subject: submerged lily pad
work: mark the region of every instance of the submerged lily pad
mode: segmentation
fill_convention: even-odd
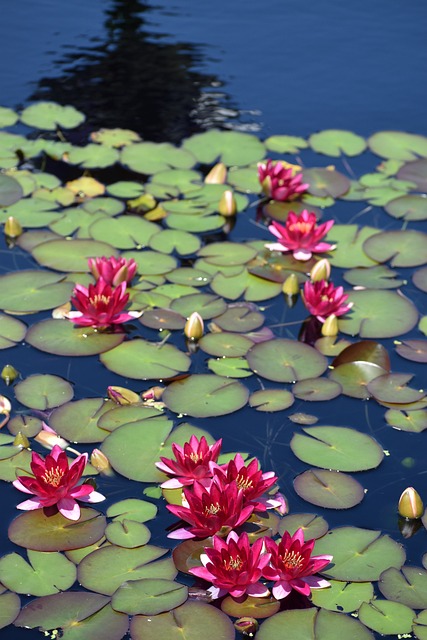
[[[310,469],[297,476],[294,481],[294,488],[297,494],[309,503],[324,507],[335,509],[348,509],[358,504],[363,500],[364,492],[362,485],[350,476],[346,474],[332,471],[315,469]]]
[[[27,378],[15,386],[15,394],[19,402],[24,405],[35,409],[44,410],[53,408],[63,404],[71,400],[74,394],[73,388],[69,382],[57,376],[45,374],[34,375]]]
[[[254,372],[269,380],[280,382],[292,382],[320,376],[325,370],[327,366],[327,361],[325,357],[313,348],[305,344],[286,339],[277,339],[254,345],[246,354],[248,362]]]
[[[63,320],[47,319],[31,326],[27,333],[26,340],[30,345],[42,351],[58,355],[69,356],[85,356],[94,355],[112,349],[121,343],[125,339],[125,334],[120,332],[114,333],[109,333],[98,331],[90,327],[75,327],[69,320]]]
[[[237,381],[227,379],[214,375],[200,374],[202,375],[193,375],[185,379],[174,382],[165,389],[162,398],[168,408],[176,413],[180,413],[196,417],[208,417],[224,415],[238,410],[246,404],[249,396],[249,390]]]
[[[101,362],[110,370],[126,377],[142,380],[147,379],[163,379],[172,377],[179,373],[188,371],[191,361],[189,357],[172,345],[152,343],[142,339],[137,338],[121,345],[101,355]]]

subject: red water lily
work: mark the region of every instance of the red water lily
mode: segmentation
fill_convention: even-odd
[[[184,505],[167,505],[168,509],[175,515],[188,523],[189,527],[181,528],[169,534],[168,537],[181,539],[197,537],[204,538],[211,536],[220,532],[225,535],[246,521],[254,511],[254,505],[245,503],[243,491],[237,487],[236,482],[226,485],[216,478],[205,487],[201,482],[195,481],[192,487],[184,487]]]
[[[171,476],[176,476],[162,483],[162,488],[177,488],[193,484],[194,480],[201,480],[208,477],[212,477],[212,473],[209,467],[209,463],[217,461],[221,449],[222,439],[216,441],[213,445],[209,446],[205,437],[201,436],[200,441],[193,434],[188,442],[182,447],[175,443],[172,444],[172,451],[176,460],[169,459],[165,457],[161,457],[159,462],[155,463],[158,469]]]
[[[321,241],[335,223],[332,219],[317,226],[315,213],[304,210],[299,214],[290,211],[284,226],[274,221],[268,228],[270,232],[278,238],[278,242],[264,245],[271,250],[285,252],[292,251],[295,259],[303,261],[309,260],[313,253],[319,253],[332,250],[336,246]]]
[[[309,185],[302,182],[303,178],[301,171],[295,172],[294,167],[287,167],[280,162],[274,162],[268,159],[266,163],[258,163],[258,175],[261,186],[264,193],[268,198],[278,201],[288,201],[293,200],[300,194],[306,191]]]
[[[239,453],[225,465],[221,466],[215,464],[211,464],[211,468],[215,477],[220,477],[224,484],[229,484],[236,481],[238,488],[242,490],[246,501],[254,504],[255,510],[264,511],[268,508],[273,508],[280,505],[280,501],[272,499],[273,497],[262,497],[265,492],[276,482],[277,478],[273,471],[264,473],[260,469],[258,460],[254,459],[246,466],[243,458]]]
[[[232,531],[225,540],[218,536],[213,536],[213,548],[205,548],[205,553],[199,556],[203,566],[189,569],[191,573],[211,583],[214,587],[209,590],[213,598],[217,598],[228,593],[232,596],[238,598],[245,594],[257,597],[263,597],[269,595],[269,590],[260,580],[263,571],[270,559],[270,553],[265,552],[263,537],[256,540],[254,544],[250,547],[248,535],[244,532],[239,537],[236,532]]]
[[[336,287],[332,284],[324,280],[315,282],[305,281],[303,292],[303,301],[308,311],[315,316],[323,323],[327,318],[333,314],[337,317],[343,315],[349,311],[354,303],[346,303],[349,296],[344,293],[343,286]]]
[[[124,258],[117,258],[113,256],[108,258],[104,257],[90,258],[88,260],[89,269],[97,281],[101,277],[107,285],[115,287],[124,282],[129,283],[135,275],[137,268],[137,264],[134,259],[128,260]]]
[[[44,459],[36,453],[32,452],[31,469],[35,476],[19,476],[12,484],[19,490],[28,494],[33,494],[33,497],[17,505],[17,509],[28,510],[44,508],[49,515],[58,511],[66,518],[72,520],[78,520],[80,516],[80,508],[76,500],[91,503],[101,502],[105,497],[96,491],[91,484],[78,484],[86,465],[88,456],[86,453],[78,456],[69,467],[67,456],[60,446],[55,445],[50,453]]]
[[[113,288],[101,278],[94,285],[89,284],[88,289],[79,284],[75,284],[74,294],[71,300],[78,311],[68,313],[67,318],[71,320],[74,324],[81,326],[90,326],[98,328],[104,328],[116,324],[120,324],[132,319],[141,315],[139,312],[122,312],[129,301],[129,296],[126,292],[126,282],[122,282],[118,287]]]
[[[292,537],[286,530],[279,545],[270,538],[264,538],[267,551],[271,554],[270,564],[263,571],[263,576],[268,580],[274,581],[272,592],[274,597],[279,600],[289,595],[293,589],[306,596],[310,595],[311,588],[322,588],[330,586],[326,579],[313,575],[328,565],[332,559],[331,555],[311,556],[315,541],[314,539],[304,542],[303,529],[298,529]]]

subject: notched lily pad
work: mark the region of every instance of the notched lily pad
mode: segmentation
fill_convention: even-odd
[[[388,231],[379,233],[365,241],[363,248],[367,255],[378,262],[383,262],[390,260],[391,267],[411,267],[423,265],[427,262],[427,234],[413,230],[407,230],[405,231]]]
[[[320,376],[325,370],[327,366],[326,358],[313,348],[308,345],[288,339],[277,339],[254,345],[246,354],[248,362],[254,372],[269,380],[280,382],[292,382]]]
[[[110,333],[98,331],[90,327],[75,327],[69,320],[63,320],[47,319],[31,326],[26,335],[26,341],[32,346],[42,351],[56,355],[71,356],[85,356],[94,355],[112,349],[124,341],[125,336],[124,332]]]
[[[251,394],[249,398],[249,405],[258,411],[265,412],[272,412],[284,410],[292,406],[295,400],[293,395],[290,391],[279,389],[262,389]]]
[[[21,121],[28,126],[46,130],[54,130],[58,128],[72,129],[83,123],[85,119],[85,115],[77,110],[72,106],[63,106],[53,102],[38,102],[24,109],[21,114]]]
[[[350,476],[346,474],[332,471],[315,469],[310,469],[297,476],[294,481],[294,488],[297,494],[309,503],[324,507],[335,509],[348,509],[358,504],[363,500],[364,492],[362,485]]]
[[[73,285],[64,281],[64,275],[47,271],[25,270],[8,273],[0,277],[0,308],[1,308],[13,313],[33,313],[43,310],[51,309],[64,303],[69,300],[73,289]]]
[[[57,376],[46,374],[32,375],[16,385],[14,389],[16,397],[20,403],[34,409],[44,410],[51,409],[67,402],[72,399],[74,392],[72,385],[67,381]]]

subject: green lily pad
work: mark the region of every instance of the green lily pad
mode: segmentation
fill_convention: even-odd
[[[90,327],[75,327],[69,320],[63,320],[47,319],[31,326],[26,335],[26,341],[32,346],[42,351],[58,355],[71,356],[83,356],[94,355],[118,346],[125,338],[125,333],[109,333],[97,331]]]
[[[299,496],[308,502],[316,505],[333,509],[348,509],[360,503],[364,497],[364,490],[361,484],[350,476],[343,473],[338,473],[333,471],[314,469],[310,469],[297,476],[294,481],[294,489]]]
[[[112,605],[115,610],[133,615],[139,614],[148,615],[157,615],[162,612],[169,611],[183,604],[188,599],[188,587],[171,580],[156,578],[148,578],[136,581],[126,582],[115,592],[112,598]]]
[[[147,544],[151,537],[151,533],[147,526],[141,523],[130,520],[123,519],[122,521],[113,522],[107,525],[105,532],[106,538],[112,544],[120,547],[129,548],[135,548]]]
[[[296,424],[309,425],[315,424],[318,422],[319,418],[313,415],[301,412],[296,412],[296,413],[289,415],[288,418],[290,421]]]
[[[402,357],[408,360],[417,362],[426,363],[427,361],[427,340],[410,340],[406,341],[403,341],[396,346],[396,352]]]
[[[31,252],[34,247],[38,245],[54,239],[60,239],[60,236],[57,234],[47,230],[34,230],[25,232],[17,239],[17,245],[22,249],[26,251]]]
[[[92,591],[104,594],[111,595],[125,582],[157,577],[164,579],[174,579],[177,573],[171,558],[158,559],[166,554],[168,550],[156,546],[146,545],[131,549],[110,545],[94,551],[85,557],[79,564],[77,577],[82,586]]]
[[[108,431],[112,431],[121,426],[133,422],[137,422],[155,417],[159,417],[164,415],[162,411],[153,407],[142,405],[122,405],[109,410],[100,416],[97,423],[99,427]]]
[[[265,148],[263,144],[256,136],[245,133],[233,131],[221,131],[213,129],[200,134],[196,134],[184,140],[183,147],[191,153],[200,162],[204,164],[209,164],[217,162],[222,162],[228,166],[244,166],[260,160],[265,156]]]
[[[197,311],[204,321],[219,316],[225,312],[227,308],[226,302],[221,298],[215,295],[207,293],[195,293],[190,295],[185,295],[174,300],[170,305],[171,309],[179,313],[183,316],[188,318],[194,311]]]
[[[0,597],[0,629],[5,627],[14,622],[18,615],[20,610],[20,600],[19,596],[15,593],[11,592],[4,592],[3,588]]]
[[[373,640],[373,636],[368,629],[357,620],[342,614],[315,608],[283,611],[265,621],[257,633],[257,640],[278,640],[283,637],[283,629],[292,629],[292,640],[341,640],[344,636],[356,640]]]
[[[364,244],[367,239],[380,233],[378,229],[369,226],[359,227],[356,225],[334,225],[326,237],[328,241],[336,244],[336,248],[327,256],[332,266],[344,268],[369,267],[378,263],[364,252]]]
[[[334,357],[338,355],[352,343],[347,340],[340,339],[336,336],[334,337],[322,337],[316,340],[314,344],[315,348],[321,353],[326,356]]]
[[[58,128],[62,128],[69,129],[77,127],[85,121],[85,115],[69,105],[65,106],[60,105],[54,102],[38,102],[24,109],[21,114],[21,121],[28,126],[46,130],[54,130]]]
[[[31,473],[30,465],[31,459],[31,454],[27,449],[23,449],[13,456],[2,460],[0,460],[0,479],[9,482],[15,481],[17,475],[22,475],[22,472]]]
[[[145,190],[143,185],[141,183],[132,181],[122,180],[123,181],[118,181],[107,186],[107,192],[111,195],[118,198],[136,198],[143,194]]]
[[[279,222],[285,222],[288,216],[291,211],[299,215],[304,210],[308,208],[306,203],[299,201],[284,202],[271,200],[264,205],[263,211],[266,215]],[[321,210],[315,206],[310,206],[310,211],[315,213],[318,219],[320,219],[322,215]],[[294,262],[298,265],[298,260]],[[287,258],[291,256],[282,256]]]
[[[257,620],[270,617],[277,613],[280,608],[280,602],[271,596],[262,598],[258,597],[254,597],[249,595],[242,601],[238,601],[230,596],[225,597],[221,602],[221,610],[235,618],[246,617],[258,619]]]
[[[414,633],[416,638],[420,640],[426,640],[427,636],[427,628],[426,630],[427,622],[427,611],[425,610],[420,612],[418,616],[414,620],[414,624],[412,628],[413,633]]]
[[[427,261],[427,234],[418,231],[410,230],[404,231],[390,231],[379,233],[365,241],[363,248],[367,255],[378,262],[383,262],[390,260],[391,267],[410,267],[424,265]]]
[[[21,186],[18,181],[11,177],[0,173],[0,207],[7,207],[13,204],[22,198],[24,194]]]
[[[343,394],[352,397],[364,399],[370,398],[371,394],[367,388],[370,381],[378,377],[386,374],[387,370],[374,363],[362,361],[348,362],[338,365],[328,373],[329,378],[337,382],[341,385]]]
[[[6,349],[15,346],[25,338],[27,327],[24,323],[17,319],[0,313],[0,349]]]
[[[0,127],[2,128],[12,126],[18,121],[18,115],[12,109],[5,107],[0,107]]]
[[[199,287],[207,285],[211,281],[211,276],[205,272],[204,272],[193,267],[180,267],[182,268],[177,268],[167,274],[167,280],[172,283],[188,285]]]
[[[153,503],[138,499],[128,498],[113,504],[107,510],[107,516],[118,522],[129,521],[134,521],[139,523],[143,523],[155,518],[158,510],[156,506]]]
[[[383,450],[373,438],[354,429],[344,427],[326,426],[317,426],[303,428],[304,435],[295,432],[290,444],[293,453],[301,460],[308,464],[328,469],[340,471],[361,471],[378,467],[384,456]],[[358,456],[353,455],[357,449]]]
[[[0,221],[4,223],[9,216],[13,216],[20,222],[23,227],[36,228],[43,227],[61,219],[64,214],[57,211],[58,205],[56,202],[50,202],[45,199],[33,197],[19,200],[19,201],[0,211]]]
[[[265,412],[272,412],[284,410],[292,406],[295,400],[293,395],[290,391],[279,389],[261,389],[251,394],[249,398],[249,405],[258,411]]]
[[[165,389],[162,398],[168,408],[176,413],[180,413],[196,417],[208,417],[224,415],[234,412],[241,408],[247,403],[249,392],[240,382],[226,379],[213,375],[202,374],[191,376],[185,379],[174,382]]]
[[[315,551],[316,555],[333,552],[333,562],[322,574],[338,580],[360,582],[378,580],[383,571],[392,567],[399,569],[405,563],[405,553],[403,547],[388,536],[382,535],[380,531],[376,531],[353,527],[341,527],[330,531],[322,538],[316,542]]]
[[[92,240],[78,239],[73,239],[72,241],[60,239],[62,240],[54,240],[38,245],[33,249],[32,254],[34,258],[40,265],[60,271],[72,272],[87,271],[87,262],[89,257],[118,256],[118,251],[109,244]]]
[[[118,249],[132,249],[147,245],[151,237],[159,231],[159,226],[140,217],[127,214],[116,218],[102,218],[92,224],[89,230],[92,238],[97,241],[102,242],[106,242]]]
[[[276,339],[254,345],[246,354],[249,364],[254,372],[269,380],[280,382],[291,382],[320,376],[325,370],[327,366],[327,361],[325,357],[313,348],[308,345],[288,339]]]
[[[415,402],[424,398],[427,392],[423,390],[418,390],[405,386],[412,379],[413,374],[388,373],[375,379],[368,383],[367,389],[379,402],[394,403],[408,403]]]
[[[427,609],[427,571],[419,567],[403,566],[400,571],[394,567],[390,568],[381,574],[378,584],[380,590],[384,597],[395,602],[398,602],[414,609]]]
[[[28,563],[23,557],[16,553],[7,554],[0,559],[0,580],[7,588],[18,593],[39,596],[50,595],[68,589],[74,584],[76,577],[76,566],[60,553],[44,553],[37,551],[28,550]]]
[[[16,397],[20,403],[31,408],[42,410],[51,409],[61,405],[71,400],[74,394],[73,388],[69,382],[57,376],[45,374],[31,376],[16,385],[14,389]]]
[[[303,181],[309,183],[308,193],[315,196],[324,197],[330,196],[334,198],[337,198],[346,193],[350,187],[350,180],[342,174],[334,170],[323,168],[311,168],[303,170]]]
[[[81,514],[78,521],[72,521],[66,518],[59,512],[52,516],[45,516],[42,509],[26,512],[14,519],[10,525],[8,531],[9,539],[17,545],[38,551],[56,551],[74,549],[89,545],[100,539],[104,533],[106,522],[105,518],[101,513],[90,508],[81,508]]]
[[[410,331],[416,324],[418,319],[418,311],[410,300],[395,292],[383,290],[350,291],[348,302],[352,302],[353,306],[350,314],[344,318],[339,319],[339,329],[344,333],[352,335],[358,334],[363,338],[381,338],[394,337]]]
[[[25,270],[8,273],[0,277],[0,308],[5,309],[10,312],[19,313],[34,313],[41,310],[51,309],[64,303],[69,299],[74,286],[70,283],[63,282],[65,276],[46,271]]]
[[[405,431],[419,433],[426,429],[427,429],[427,410],[403,411],[393,409],[389,409],[385,414],[385,419],[388,424],[397,429]]]
[[[88,443],[101,442],[104,438],[108,436],[108,431],[101,429],[97,426],[98,420],[104,413],[110,410],[115,405],[110,401],[106,401],[102,398],[86,398],[72,402],[69,402],[54,410],[51,414],[49,420],[50,426],[62,437],[73,442]]]
[[[369,602],[373,599],[374,591],[372,583],[368,582],[359,583],[330,580],[330,588],[324,589],[313,589],[311,596],[313,604],[323,609],[348,613],[358,610],[363,602]]]
[[[425,220],[427,219],[427,199],[426,195],[405,195],[391,201],[386,205],[385,210],[393,217],[410,221]]]
[[[250,370],[246,359],[242,357],[220,357],[222,358],[210,359],[207,362],[208,369],[219,376],[234,378],[242,378],[251,376],[254,373]]]
[[[359,619],[367,626],[377,632],[383,634],[390,634],[397,635],[410,633],[412,629],[412,623],[415,616],[415,612],[405,605],[385,600],[376,599],[373,603],[363,603],[359,610]]]
[[[195,165],[196,161],[194,155],[185,149],[179,149],[171,144],[167,143],[142,142],[130,145],[124,148],[121,153],[121,163],[128,168],[135,172],[150,175],[173,168],[184,169],[190,169]]]
[[[67,153],[67,161],[69,164],[76,165],[86,169],[97,168],[105,168],[115,164],[120,158],[119,152],[114,148],[102,146],[95,144],[88,144],[83,147],[71,147]]]
[[[415,160],[420,156],[427,157],[427,138],[423,136],[399,131],[383,131],[373,134],[368,140],[368,145],[372,152],[382,157],[387,158],[401,160]]]
[[[233,167],[228,171],[227,182],[236,189],[245,193],[258,193],[260,190],[260,185],[257,173],[257,171],[253,168],[246,167],[244,168]]]
[[[298,513],[285,516],[286,517],[281,518],[279,525],[279,532],[282,537],[286,530],[291,536],[301,527],[303,530],[305,540],[317,539],[325,535],[328,530],[328,523],[320,516],[308,513]]]
[[[307,141],[303,138],[295,136],[283,135],[274,135],[267,138],[264,142],[267,149],[278,153],[290,153],[294,154],[298,153],[300,149],[304,149],[308,147]]]
[[[224,332],[208,334],[202,337],[198,344],[202,350],[209,354],[214,356],[231,358],[236,357],[245,356],[248,350],[253,346],[253,342],[247,337],[236,334]]]
[[[91,133],[90,137],[93,142],[104,145],[104,146],[118,148],[132,144],[141,140],[139,134],[129,129],[115,128],[104,128]]]
[[[232,266],[245,264],[256,256],[256,250],[245,244],[241,244],[229,242],[225,242],[223,243],[218,243],[208,244],[198,251],[198,256],[203,258],[210,264],[221,266]]]
[[[333,360],[332,364],[335,368],[345,363],[365,362],[377,365],[389,372],[391,368],[390,358],[386,349],[382,344],[374,341],[367,340],[363,340],[352,344],[347,347]]]
[[[391,289],[400,287],[407,282],[403,279],[395,278],[397,272],[390,269],[384,265],[379,265],[368,268],[357,268],[347,271],[342,275],[345,281],[352,285],[370,289]]]
[[[234,640],[235,636],[234,627],[229,617],[218,609],[210,605],[192,600],[189,600],[182,605],[170,611],[154,616],[135,615],[131,618],[131,634],[132,640],[159,640],[159,638],[171,640],[180,640],[184,637],[188,640],[198,640],[202,637],[206,640]]]
[[[260,312],[253,310],[247,305],[243,304],[239,306],[238,302],[235,306],[230,306],[222,315],[215,317],[215,324],[224,331],[240,333],[250,332],[259,328],[264,322],[264,316]]]
[[[126,342],[100,356],[101,362],[110,370],[126,377],[142,380],[147,379],[160,379],[169,378],[181,373],[188,371],[191,361],[189,357],[172,345],[165,344],[161,345],[137,338],[131,341]]]
[[[24,414],[20,414],[15,416],[9,420],[7,427],[10,433],[11,433],[15,436],[20,432],[27,437],[30,438],[38,434],[42,427],[42,420],[33,416],[28,416]]]
[[[339,157],[344,154],[348,156],[356,156],[360,154],[366,149],[367,145],[365,139],[349,131],[329,129],[313,134],[309,137],[309,144],[314,151],[330,156]]]
[[[225,218],[222,216],[217,214],[207,215],[201,215],[197,216],[193,215],[176,214],[170,213],[166,219],[166,223],[171,229],[197,233],[205,233],[219,229],[223,227],[225,223]]]
[[[153,309],[145,311],[143,316],[139,320],[143,326],[161,330],[167,329],[172,330],[183,329],[186,323],[186,319],[180,314],[169,309]]]
[[[340,384],[332,380],[324,378],[310,378],[296,383],[293,388],[293,393],[296,398],[308,401],[325,401],[330,400],[340,395],[342,391],[342,388]]]
[[[427,292],[427,267],[423,267],[413,273],[412,280],[416,287],[422,291]]]
[[[150,238],[149,246],[156,251],[163,253],[171,254],[175,251],[180,255],[186,255],[195,253],[200,249],[201,243],[200,239],[193,234],[184,231],[164,229]]]
[[[403,164],[399,170],[397,176],[399,179],[411,181],[412,183],[416,184],[418,190],[426,192],[427,188],[427,158],[419,158],[419,159]]]

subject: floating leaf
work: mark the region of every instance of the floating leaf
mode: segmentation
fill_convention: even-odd
[[[109,147],[113,147],[117,148],[138,142],[141,140],[139,134],[129,129],[115,128],[104,128],[91,133],[90,137],[93,142]]]
[[[104,533],[106,525],[105,517],[99,512],[89,508],[81,508],[80,520],[72,521],[66,518],[59,512],[52,516],[46,516],[41,509],[26,512],[14,519],[10,525],[8,531],[9,538],[14,544],[39,551],[55,551],[73,549],[86,546],[95,542],[101,538]]]
[[[337,198],[347,192],[350,187],[350,180],[342,174],[336,171],[325,168],[312,168],[303,170],[303,181],[309,183],[308,193],[320,197],[332,196],[333,198]]]
[[[342,393],[351,397],[366,399],[372,396],[367,387],[370,381],[387,373],[387,370],[374,363],[362,361],[355,362],[349,362],[341,364],[333,369],[329,373],[329,378],[339,383],[342,388]]]
[[[240,382],[228,380],[214,375],[200,374],[202,375],[193,375],[183,380],[177,381],[168,386],[164,392],[162,398],[168,408],[176,413],[180,413],[196,417],[208,417],[224,415],[238,410],[246,404],[249,394],[248,390]]]
[[[189,357],[172,345],[165,344],[161,345],[137,338],[116,347],[100,356],[101,362],[110,370],[126,377],[142,380],[147,379],[163,379],[172,377],[179,373],[188,371],[191,361]]]
[[[327,235],[327,240],[332,243],[336,244],[336,248],[328,256],[330,263],[334,266],[345,268],[368,267],[375,265],[376,261],[367,255],[364,250],[365,240],[380,233],[378,229],[367,226],[359,228],[357,225],[334,225]]]
[[[363,246],[364,250],[369,257],[379,262],[384,262],[389,260],[392,267],[410,267],[422,265],[427,262],[427,234],[418,231],[410,230],[405,231],[389,231],[376,234],[375,236],[367,239]]]
[[[245,244],[241,244],[229,242],[224,242],[222,243],[218,243],[208,244],[198,251],[198,256],[203,258],[210,264],[221,266],[228,266],[241,265],[245,264],[255,257],[256,254],[256,250]]]
[[[0,597],[0,629],[4,628],[10,624],[15,620],[19,613],[20,609],[20,600],[19,596],[15,593],[9,592],[4,592],[3,588]]]
[[[280,602],[271,596],[269,597],[254,597],[249,595],[244,600],[240,602],[230,596],[225,597],[221,603],[221,610],[234,618],[243,617],[247,617],[259,619],[267,618],[272,616],[278,612],[280,608]]]
[[[280,411],[289,408],[294,402],[294,396],[290,391],[278,389],[262,389],[251,394],[249,398],[249,405],[258,411],[267,412],[271,412]]]
[[[397,635],[410,633],[412,629],[412,623],[415,616],[415,612],[405,605],[394,602],[377,599],[371,603],[362,603],[359,612],[359,619],[367,626],[377,632],[383,634],[390,634]]]
[[[407,282],[405,280],[396,278],[397,272],[390,269],[384,265],[379,265],[368,268],[357,268],[347,271],[343,276],[345,281],[352,285],[370,289],[389,289],[398,288]]]
[[[311,601],[317,606],[328,610],[349,613],[358,610],[363,602],[369,602],[373,599],[374,591],[372,583],[368,582],[359,583],[330,580],[330,587],[326,589],[314,589],[311,594]]]
[[[191,169],[195,163],[195,159],[192,153],[184,149],[179,149],[171,144],[167,143],[142,142],[130,145],[124,148],[121,153],[121,163],[135,172],[152,175],[161,171],[165,171],[173,167],[181,169]]]
[[[183,316],[188,318],[196,310],[204,320],[211,319],[224,313],[227,308],[225,301],[221,298],[215,295],[206,293],[197,293],[190,295],[185,295],[175,300],[171,303],[171,309],[179,313]]]
[[[67,163],[79,166],[86,169],[97,168],[105,168],[115,164],[119,159],[120,155],[116,149],[109,147],[102,147],[96,144],[88,144],[83,147],[71,147],[66,154]]]
[[[24,194],[21,186],[19,182],[13,178],[4,174],[0,174],[0,207],[7,207],[13,204],[22,198]],[[1,112],[0,115],[1,118]]]
[[[415,609],[427,609],[427,571],[418,567],[407,566],[403,566],[400,571],[393,566],[381,574],[378,584],[380,590],[384,597],[395,602],[401,603]]]
[[[46,130],[54,130],[58,128],[63,128],[70,129],[79,126],[85,119],[85,115],[69,105],[65,106],[60,105],[54,102],[37,102],[24,109],[21,115],[21,121],[28,126]]]
[[[416,287],[422,291],[427,292],[427,267],[423,267],[413,273],[412,280]]]
[[[290,444],[293,453],[301,460],[308,464],[328,469],[343,471],[361,471],[378,467],[384,456],[383,450],[375,440],[369,436],[354,429],[343,427],[327,426],[306,427],[302,430],[306,435],[295,433]],[[353,455],[358,450],[358,456]]]
[[[244,166],[260,160],[265,156],[265,149],[263,144],[256,136],[245,133],[234,131],[221,131],[213,129],[200,134],[196,134],[184,140],[183,147],[194,155],[200,163],[209,164],[216,162],[222,162],[228,166]]]
[[[391,368],[390,359],[387,351],[382,344],[374,341],[362,340],[350,345],[339,354],[334,360],[332,364],[336,367],[345,363],[354,363],[360,361],[376,364],[389,372]]]
[[[238,302],[235,306],[230,306],[222,315],[215,317],[215,324],[224,331],[236,332],[241,333],[254,331],[260,327],[264,322],[264,315],[254,310],[250,306],[243,303],[240,306]]]
[[[426,630],[427,622],[427,614],[426,610],[420,612],[418,616],[414,620],[414,624],[412,628],[413,633],[414,633],[416,638],[420,640],[426,640],[427,636],[427,628]]]
[[[222,358],[210,359],[207,362],[208,369],[217,375],[226,377],[237,378],[249,377],[254,373],[250,370],[246,359],[242,357],[220,357]]]
[[[14,390],[16,397],[20,403],[34,409],[44,410],[53,408],[63,404],[71,400],[74,394],[73,388],[69,382],[57,376],[46,374],[34,375],[27,378],[15,386]]]
[[[246,354],[249,365],[255,373],[269,380],[280,382],[291,382],[319,376],[324,372],[327,366],[326,358],[313,348],[305,344],[286,339],[277,339],[254,345]]]
[[[5,309],[10,312],[21,313],[34,313],[40,310],[51,309],[64,303],[69,300],[73,289],[73,285],[63,281],[65,276],[47,271],[23,270],[9,273],[0,277],[0,308]]]
[[[85,356],[94,355],[112,349],[121,343],[125,337],[125,333],[109,333],[97,331],[90,327],[75,327],[71,322],[64,320],[47,319],[31,326],[27,333],[26,340],[29,344],[41,351],[58,355],[69,356]]]
[[[139,523],[143,523],[152,519],[156,516],[158,509],[153,503],[137,499],[129,498],[120,501],[110,506],[107,510],[107,516],[114,519],[114,521],[121,522],[125,520],[131,520]]]
[[[167,329],[171,330],[184,329],[187,320],[180,314],[169,309],[152,309],[146,311],[139,321],[140,321],[143,326],[161,330]]]
[[[385,158],[389,158],[401,160],[416,160],[418,156],[427,156],[427,138],[423,136],[397,131],[384,131],[373,134],[368,140],[369,147],[373,153]]]
[[[116,218],[102,218],[94,222],[89,229],[91,237],[98,242],[104,242],[118,249],[132,249],[147,245],[151,237],[159,231],[159,226],[140,217],[127,214]],[[104,255],[113,255],[110,253],[104,253]],[[169,259],[175,265],[175,260]],[[140,272],[144,272],[139,268]],[[150,252],[151,256],[154,253]]]
[[[43,553],[36,551],[28,550],[28,564],[23,557],[16,553],[7,554],[0,559],[0,580],[7,588],[18,593],[40,596],[50,595],[68,589],[74,584],[76,577],[76,566],[60,553]]]
[[[331,130],[324,130],[318,133],[312,134],[309,138],[309,143],[314,151],[330,156],[339,157],[344,154],[348,156],[356,156],[360,154],[365,150],[367,145],[365,139],[349,131],[329,129]]]
[[[24,339],[27,330],[27,326],[24,323],[17,319],[0,313],[0,349],[6,349],[15,346]]]
[[[207,353],[214,356],[225,357],[229,358],[234,357],[245,356],[248,350],[253,346],[253,342],[247,337],[236,334],[224,332],[215,334],[215,333],[208,334],[202,337],[199,343],[200,348]]]
[[[105,532],[106,538],[110,543],[120,547],[129,548],[135,548],[147,544],[152,534],[146,525],[130,520],[125,519],[119,522],[113,522],[107,525]]]
[[[379,402],[392,403],[411,403],[422,399],[426,395],[425,391],[407,387],[406,383],[412,379],[413,374],[407,374],[389,373],[374,379],[368,384],[367,389]]]
[[[396,348],[396,352],[402,357],[408,360],[417,362],[426,363],[427,361],[427,340],[408,340],[397,344]]]
[[[427,428],[427,410],[406,411],[402,411],[394,409],[391,409],[385,412],[385,419],[388,424],[400,430],[411,432],[419,433]]]
[[[121,426],[133,422],[137,422],[154,417],[158,417],[163,415],[162,411],[153,407],[142,405],[127,405],[117,406],[112,409],[110,409],[99,417],[97,423],[100,428],[108,431],[112,431]]]
[[[97,425],[99,418],[106,412],[110,410],[114,404],[110,401],[105,401],[104,398],[85,398],[80,400],[66,403],[52,412],[49,419],[49,425],[62,437],[73,442],[86,443],[100,442],[108,435],[107,431],[100,429]]]
[[[360,582],[378,580],[382,572],[391,567],[400,568],[405,560],[405,553],[403,547],[386,535],[382,536],[381,532],[353,527],[341,527],[330,531],[322,538],[316,542],[315,554],[324,554],[333,551],[333,561],[323,573],[337,580]]]
[[[294,489],[299,496],[308,502],[316,505],[334,509],[348,509],[358,504],[363,500],[364,494],[364,490],[362,486],[350,476],[343,473],[338,473],[331,471],[314,469],[310,469],[297,476],[294,481]]]
[[[2,128],[12,126],[18,121],[18,115],[12,109],[5,107],[0,107],[0,127]]]
[[[298,424],[310,425],[314,424],[318,422],[318,418],[317,417],[313,415],[300,412],[298,412],[288,416],[288,419],[292,422]]]
[[[279,153],[290,153],[294,154],[298,153],[300,149],[304,149],[308,147],[307,141],[303,138],[294,136],[284,135],[275,135],[268,138],[264,141],[264,143],[267,149]]]
[[[156,251],[169,254],[175,251],[180,255],[186,255],[196,253],[202,244],[199,238],[193,234],[183,231],[165,229],[154,235],[150,239],[149,243],[150,247]]]
[[[342,391],[342,388],[340,384],[332,380],[323,378],[311,378],[296,383],[293,388],[293,393],[296,398],[308,401],[325,401],[330,400],[340,395]]]
[[[363,338],[382,338],[393,337],[408,332],[416,325],[418,318],[418,313],[412,302],[398,293],[382,290],[349,291],[349,302],[353,302],[351,313],[344,318],[339,319],[339,327],[342,332],[352,335],[358,334]]]
[[[427,191],[427,159],[421,158],[412,162],[408,162],[401,167],[398,172],[397,177],[403,180],[407,180],[413,183],[415,183],[420,191]]]
[[[286,530],[292,536],[300,527],[303,531],[305,540],[316,539],[325,535],[328,530],[328,523],[320,516],[313,514],[299,513],[285,516],[284,518],[281,518],[279,526],[279,532],[282,537]]]
[[[386,206],[385,209],[390,215],[396,218],[411,221],[421,221],[427,219],[427,199],[426,195],[405,195],[390,201]]]
[[[54,240],[38,245],[33,249],[32,254],[34,258],[40,265],[61,271],[72,272],[87,271],[88,258],[92,257],[113,256],[117,257],[118,251],[109,244],[92,240],[79,239],[67,240]]]
[[[173,609],[183,604],[188,599],[188,587],[171,580],[155,578],[149,578],[141,580],[129,582],[125,582],[114,594],[112,598],[112,605],[115,610],[134,615],[138,614],[149,615],[155,615]]]

